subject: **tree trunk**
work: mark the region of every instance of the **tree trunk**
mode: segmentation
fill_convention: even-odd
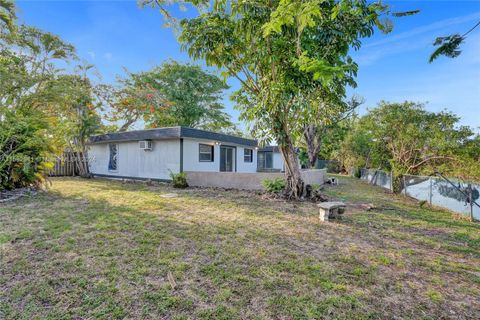
[[[290,139],[288,137],[285,142],[279,145],[280,150],[284,161],[285,169],[286,182],[285,191],[286,196],[290,199],[299,199],[302,197],[304,190],[304,183],[301,176],[300,168],[297,153],[296,155],[295,149]]]
[[[88,155],[87,148],[84,146],[86,145],[82,143],[82,151],[80,157],[81,155],[81,161],[83,170],[83,174],[80,175],[85,178],[89,178],[90,176],[90,174],[88,164]]]
[[[307,146],[308,162],[309,168],[315,168],[321,146],[320,142],[320,138],[318,134],[318,127],[312,124],[304,126],[304,132],[303,132],[305,140]]]
[[[87,150],[83,141],[79,141],[79,144],[77,144],[77,148],[72,148],[72,150],[78,150],[75,152],[73,152],[76,164],[79,169],[79,175],[84,178],[89,178],[90,176],[87,159]]]

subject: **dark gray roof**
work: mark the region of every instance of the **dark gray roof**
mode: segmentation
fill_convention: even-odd
[[[278,146],[266,146],[259,148],[258,151],[263,152],[280,152]]]
[[[193,138],[218,141],[222,142],[255,147],[257,146],[257,141],[240,137],[198,129],[183,127],[171,127],[167,128],[160,128],[134,131],[110,133],[90,137],[90,144],[94,144],[114,142],[149,140],[162,140],[180,138]]]
[[[280,153],[279,147],[277,146],[265,146],[258,149],[259,152],[273,152]],[[300,152],[300,148],[296,147],[295,148],[295,152],[298,153]]]

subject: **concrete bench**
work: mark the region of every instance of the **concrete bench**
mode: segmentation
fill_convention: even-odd
[[[346,205],[344,203],[340,202],[322,202],[316,205],[319,207],[319,217],[320,221],[328,221],[329,218],[339,218],[342,216],[339,216],[345,212]]]

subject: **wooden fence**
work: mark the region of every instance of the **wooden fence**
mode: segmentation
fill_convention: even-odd
[[[49,176],[75,176],[79,174],[78,166],[75,161],[76,154],[71,152],[66,152],[61,156],[57,156],[55,160],[54,167],[50,172]]]

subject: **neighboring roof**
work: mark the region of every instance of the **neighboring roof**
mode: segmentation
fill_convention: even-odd
[[[279,147],[277,146],[265,146],[258,149],[259,152],[271,152],[280,153]],[[296,147],[294,149],[296,153],[298,153],[300,152],[300,148]]]
[[[259,148],[258,151],[263,152],[275,152],[279,153],[280,152],[278,146],[266,146]]]
[[[111,133],[100,135],[90,137],[90,144],[95,144],[115,142],[140,141],[141,140],[161,140],[181,138],[193,138],[218,141],[222,142],[255,147],[257,146],[257,141],[252,139],[248,139],[231,135],[184,127],[171,127],[167,128],[161,128],[142,130],[122,132]]]

